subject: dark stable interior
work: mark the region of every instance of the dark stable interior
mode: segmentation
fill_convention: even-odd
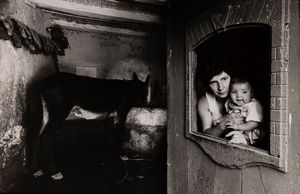
[[[76,119],[72,120],[66,120],[63,124],[62,129],[56,134],[55,143],[55,160],[61,171],[64,175],[64,179],[53,181],[47,176],[43,176],[39,178],[34,178],[28,171],[11,190],[12,193],[91,193],[116,194],[140,194],[138,193],[149,194],[155,193],[159,194],[166,193],[166,155],[158,155],[155,157],[145,156],[134,152],[128,153],[120,147],[126,136],[117,138],[116,134],[118,132],[111,128],[102,120],[93,120]],[[132,157],[128,159],[121,159],[124,154]],[[124,133],[122,129],[121,134]]]

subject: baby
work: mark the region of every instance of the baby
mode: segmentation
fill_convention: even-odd
[[[262,122],[263,118],[263,112],[262,108],[260,104],[253,96],[253,91],[251,86],[248,80],[240,78],[233,78],[231,81],[229,96],[230,96],[225,105],[227,111],[230,115],[231,118],[238,117],[242,117],[244,122],[240,123],[235,123],[230,119],[227,120],[226,125],[227,127],[233,130],[227,134],[226,133],[226,137],[231,137],[229,143],[238,143],[250,145],[254,145],[258,140],[261,133],[259,128]]]

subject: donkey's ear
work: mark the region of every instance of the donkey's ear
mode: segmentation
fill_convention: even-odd
[[[137,74],[134,72],[132,78],[134,80],[138,80]]]

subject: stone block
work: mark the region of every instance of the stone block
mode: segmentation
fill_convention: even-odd
[[[190,32],[190,29],[187,29],[186,32],[186,38],[188,45],[193,45],[194,44],[192,36]]]
[[[276,122],[270,122],[270,134],[276,134]]]
[[[248,2],[246,1],[242,1],[235,5],[236,7],[236,12],[233,22],[233,24],[239,24],[243,22],[242,18],[245,12],[245,9],[247,9]]]
[[[280,162],[279,166],[286,168],[287,166],[286,162],[287,162],[288,144],[288,136],[286,135],[275,135],[271,134],[270,139],[270,154],[276,157],[280,157]]]
[[[270,120],[273,122],[287,122],[288,118],[288,114],[287,111],[281,110],[271,110],[271,116]]]
[[[277,47],[276,50],[276,59],[279,60],[283,59],[284,57],[284,48],[280,47]]]
[[[271,97],[287,97],[288,95],[288,85],[271,85]]]
[[[271,108],[270,106],[271,110],[275,110],[276,108],[276,98],[272,97],[270,102],[271,106]]]
[[[235,19],[238,9],[238,5],[236,4],[232,4],[234,5],[229,5],[228,8],[228,14],[227,27],[228,25],[232,25],[236,24]]]
[[[191,45],[191,41],[192,42],[190,38],[186,32],[185,36],[186,40],[186,47],[189,51],[191,49],[193,45]]]
[[[286,98],[277,98],[276,101],[276,109],[279,110],[287,110],[288,108],[288,99]]]
[[[275,20],[271,20],[270,24],[272,27],[272,47],[279,48],[282,46],[283,36],[283,31],[281,21],[280,19],[273,19]],[[283,57],[277,57],[280,55],[276,55],[276,59],[280,59]],[[278,54],[280,53],[275,53]]]
[[[285,172],[287,172],[288,164],[288,137],[287,135],[283,135],[282,137],[281,135],[282,140],[281,149],[281,160],[279,165],[282,167]]]
[[[189,30],[190,40],[191,38],[191,42],[194,46],[198,41],[198,38],[196,33],[194,29],[194,28],[191,27]]]
[[[254,8],[249,19],[249,21],[254,22],[259,22],[260,17],[261,15],[262,10],[263,12],[264,4],[265,2],[263,1],[256,1]]]
[[[272,9],[272,13],[271,17],[269,21],[269,25],[272,26],[272,47],[275,47],[282,46],[283,34],[283,24],[282,9],[283,11],[282,2],[280,1],[275,1],[275,5],[273,5]],[[277,59],[279,59],[278,57]]]
[[[288,133],[288,124],[286,123],[279,122],[275,123],[275,134],[280,135],[287,135]]]
[[[193,34],[195,34],[196,40],[195,44],[196,43],[198,43],[203,37],[203,36],[197,25],[194,25],[192,29],[194,32]]]
[[[268,24],[273,12],[273,7],[275,6],[275,2],[277,1],[274,0],[266,0],[263,11],[261,13],[260,21],[261,23],[265,23]]]
[[[283,85],[288,84],[288,72],[278,72],[276,75],[276,84],[279,85]]]
[[[271,58],[272,60],[276,60],[276,48],[272,48],[271,51]]]
[[[271,72],[279,72],[288,71],[288,63],[283,60],[273,60],[271,66]]]
[[[271,73],[271,83],[272,85],[276,85],[276,77],[277,73]]]
[[[215,30],[213,25],[211,21],[209,20],[203,20],[201,23],[206,36],[213,32],[215,31],[213,30]]]
[[[270,137],[270,154],[276,157],[280,157],[281,155],[281,143],[282,145],[281,135],[271,134]]]
[[[205,36],[206,35],[201,24],[202,23],[198,23],[198,21],[195,25],[195,28],[197,28],[197,32],[199,33],[199,40],[203,39]]]

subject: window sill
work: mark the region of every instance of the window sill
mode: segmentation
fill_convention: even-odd
[[[283,165],[283,160],[280,160],[280,157],[276,157],[271,155],[265,150],[246,145],[234,144],[230,144],[225,140],[217,137],[211,136],[204,134],[195,132],[191,132],[186,134],[188,138],[192,140],[203,149],[204,152],[208,155],[217,163],[223,166],[230,168],[240,168],[240,169],[251,166],[258,165],[266,166],[280,170],[286,172],[286,165]]]

